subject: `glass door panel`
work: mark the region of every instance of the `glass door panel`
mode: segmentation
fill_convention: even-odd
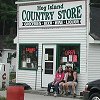
[[[53,74],[53,50],[54,52],[53,48],[45,48],[45,74]]]
[[[53,74],[53,62],[45,62],[45,74]]]

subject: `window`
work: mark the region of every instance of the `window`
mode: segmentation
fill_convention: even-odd
[[[53,55],[54,51],[53,48],[45,48],[45,55],[47,59],[45,59],[45,74],[53,74],[53,58],[54,60]]]
[[[20,44],[19,47],[19,68],[26,69],[37,69],[38,63],[38,44]]]
[[[70,44],[66,45],[68,44],[64,44],[60,45],[59,43],[58,48],[58,58],[57,56],[58,62],[58,66],[61,65],[62,65],[64,70],[65,66],[69,66],[69,65],[75,70],[79,73],[80,71],[80,45],[76,44]]]

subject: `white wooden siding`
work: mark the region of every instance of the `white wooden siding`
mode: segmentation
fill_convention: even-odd
[[[39,44],[38,59],[38,66],[40,66],[38,70],[38,71],[37,88],[41,88],[41,73],[42,57],[42,44],[48,43],[49,44],[56,44],[60,43],[71,44],[77,43],[80,44],[80,74],[78,74],[78,82],[77,93],[80,94],[78,93],[84,90],[84,87],[87,82],[87,72],[86,68],[87,70],[86,59],[86,35],[87,37],[86,27],[74,28],[75,27],[71,28],[69,27],[67,28],[63,28],[41,29],[22,29],[18,30],[19,34],[18,38],[20,44],[21,43],[37,43]],[[35,86],[35,80],[36,72],[34,71],[30,71],[18,70],[17,73],[17,81],[20,82],[24,82],[28,83],[33,89]]]
[[[89,61],[88,65],[89,63],[88,70],[88,81],[92,81],[98,79],[100,79],[100,44],[90,44],[89,47]]]
[[[84,42],[84,39],[86,39],[86,29],[84,28],[56,28],[54,29],[31,29],[19,30],[19,42],[22,43],[67,43],[65,42],[70,43],[79,43],[81,38],[81,42]]]
[[[17,82],[25,83],[31,86],[32,89],[40,89],[41,85],[41,68],[39,67],[37,72],[37,76],[36,73],[35,69],[33,72],[33,70],[27,71],[29,70],[18,70],[17,73]]]

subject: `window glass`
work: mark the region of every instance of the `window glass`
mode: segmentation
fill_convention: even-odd
[[[45,74],[53,74],[53,62],[45,62]]]
[[[45,49],[45,53],[48,57],[47,61],[48,60],[49,61],[53,61],[53,49],[47,48]]]
[[[66,66],[70,66],[74,69],[72,70],[76,70],[79,74],[80,70],[80,45],[58,45],[58,50],[59,48],[58,52],[59,50],[59,58],[58,56],[59,60],[58,58],[59,65],[62,65],[64,70]]]
[[[30,44],[32,45],[28,44],[20,44],[19,49],[20,49],[19,56],[19,67],[22,68],[36,69],[38,65],[38,45],[36,44]]]

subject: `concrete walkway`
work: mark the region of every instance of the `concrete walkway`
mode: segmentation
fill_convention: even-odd
[[[68,98],[60,97],[48,96],[41,95],[35,94],[31,94],[25,93],[25,97],[24,95],[25,99],[23,100],[81,100],[83,99],[73,98]]]
[[[28,90],[26,91],[25,89],[24,94],[24,100],[33,100],[34,96],[40,97],[41,96],[45,98],[49,97],[50,98],[55,97],[53,96],[43,96],[46,94],[46,90]],[[67,100],[73,100],[73,97],[71,96],[57,96],[64,99],[65,98],[67,99],[65,100],[69,99]],[[7,93],[6,95],[7,91],[0,91],[0,96],[5,97],[7,96]],[[74,98],[74,100],[82,100],[82,97],[80,96],[76,96],[78,97]],[[37,100],[38,100],[38,99],[37,98]]]

